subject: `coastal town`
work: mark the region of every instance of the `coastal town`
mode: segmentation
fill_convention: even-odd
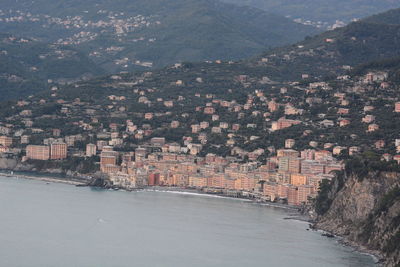
[[[0,200],[2,239],[0,243],[0,266],[194,266],[208,267],[225,266],[377,266],[400,267],[400,4],[392,0],[309,0],[305,1],[275,0],[3,0],[0,9]]]
[[[255,198],[259,200],[301,205],[310,202],[317,194],[322,180],[330,180],[344,168],[343,159],[365,151],[373,150],[380,154],[384,161],[400,161],[400,138],[382,139],[378,133],[389,128],[380,126],[382,107],[393,116],[400,114],[400,102],[390,94],[394,89],[388,80],[388,74],[384,72],[371,72],[362,77],[338,76],[335,87],[324,81],[309,82],[306,87],[298,83],[290,83],[280,86],[266,77],[257,78],[246,75],[233,76],[231,81],[238,89],[245,88],[248,93],[244,97],[231,89],[228,97],[203,91],[181,90],[187,86],[201,87],[207,78],[199,76],[188,80],[182,79],[167,83],[167,87],[182,91],[180,95],[165,95],[161,89],[146,86],[146,81],[151,84],[154,74],[147,71],[140,76],[114,75],[100,84],[121,94],[104,94],[101,101],[91,101],[90,96],[82,94],[78,97],[70,96],[71,88],[66,91],[55,86],[50,89],[49,98],[37,97],[16,102],[12,107],[13,113],[3,119],[0,125],[0,150],[3,158],[17,159],[16,170],[27,170],[47,171],[67,169],[70,173],[105,176],[109,186],[129,190],[157,186],[199,189],[205,192],[237,197]],[[378,101],[387,101],[392,104],[381,106],[374,104],[376,87],[386,94]],[[248,90],[253,87],[259,88],[265,86],[271,86],[268,96],[262,89]],[[174,72],[185,67],[181,64],[177,64],[169,69]],[[83,83],[74,85],[75,89],[85,89],[89,85]],[[233,64],[218,62],[214,64]]]

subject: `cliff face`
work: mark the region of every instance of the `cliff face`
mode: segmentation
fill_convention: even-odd
[[[384,258],[386,266],[400,266],[400,173],[396,172],[368,172],[367,176],[362,176],[352,173],[341,173],[330,185],[325,200],[328,206],[317,219],[316,227],[344,237],[349,242],[355,245],[361,245],[367,249],[379,252]]]

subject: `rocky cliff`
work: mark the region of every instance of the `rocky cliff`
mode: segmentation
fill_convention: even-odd
[[[316,221],[316,227],[344,237],[346,241],[353,245],[361,246],[366,249],[382,255],[384,266],[400,266],[400,172],[388,168],[389,171],[385,171],[385,168],[377,167],[372,167],[366,165],[354,170],[351,166],[346,166],[346,170],[337,174],[336,178],[330,182],[325,181],[321,187],[321,191],[316,202],[316,210],[319,215]]]

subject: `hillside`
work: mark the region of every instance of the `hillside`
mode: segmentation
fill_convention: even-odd
[[[84,78],[89,78],[104,72],[89,59],[74,49],[59,45],[49,45],[30,39],[19,38],[6,34],[0,34],[0,93],[2,96],[2,100],[18,97],[26,97],[46,88],[54,82],[60,83],[71,82]]]
[[[372,61],[387,59],[400,56],[400,25],[396,24],[396,18],[400,17],[400,9],[396,9],[356,22],[354,22],[345,27],[323,33],[290,46],[270,50],[256,60],[256,64],[270,68],[275,67],[287,75],[287,79],[297,79],[301,78],[301,74],[307,74],[311,77],[318,77],[334,75],[344,72],[354,66]]]
[[[336,23],[337,20],[347,23],[354,19],[358,19],[391,9],[400,7],[400,5],[397,1],[389,0],[307,0],[282,0],[278,1],[274,0],[224,0],[225,2],[234,4],[254,7],[258,8],[286,16],[288,16],[293,19],[299,19],[305,23],[310,23],[325,28],[331,26]]]
[[[383,16],[379,14],[375,15],[372,16],[366,19],[365,20],[365,21],[373,23],[379,23],[395,25],[400,25],[399,9],[392,9],[394,10],[390,10],[383,15]]]
[[[136,1],[120,0],[116,1],[104,0],[89,1],[67,0],[60,1],[40,0],[33,2],[29,0],[6,0],[3,4],[9,8],[0,12],[0,31],[37,38],[45,42],[70,45],[82,51],[100,66],[111,73],[126,71],[154,66],[158,67],[182,61],[199,61],[220,59],[225,60],[234,60],[251,56],[263,51],[268,47],[275,47],[301,40],[306,36],[318,32],[315,28],[295,23],[283,17],[252,8],[242,7],[206,0],[166,0]]]
[[[152,137],[165,136],[169,141],[182,142],[182,138],[189,135],[197,141],[198,135],[191,132],[191,125],[204,121],[208,122],[210,127],[204,131],[208,137],[208,142],[203,151],[224,155],[233,153],[235,145],[247,151],[261,149],[267,150],[269,146],[279,147],[289,138],[296,140],[296,149],[306,149],[316,144],[320,148],[337,146],[347,150],[354,146],[359,150],[375,150],[382,154],[386,153],[395,154],[396,148],[394,144],[400,125],[396,124],[400,114],[394,112],[395,103],[400,100],[398,93],[399,83],[392,79],[397,75],[390,67],[376,63],[365,66],[363,71],[350,77],[336,77],[322,80],[294,82],[272,81],[266,75],[265,68],[252,66],[240,63],[204,63],[194,64],[189,63],[150,72],[114,75],[62,87],[56,91],[46,91],[29,100],[29,105],[3,107],[0,114],[8,120],[2,122],[20,124],[21,120],[32,119],[36,128],[49,130],[56,127],[69,134],[82,134],[82,127],[88,127],[94,132],[99,131],[111,123],[117,123],[125,130],[126,119],[132,120],[138,127],[138,132],[142,131],[141,127],[153,129],[148,136],[136,140],[129,133],[123,143],[127,146],[144,142]],[[220,126],[220,122],[242,125],[239,131],[232,131],[228,129],[220,134],[210,133],[211,128]],[[273,124],[280,120],[299,123],[279,131],[273,130]],[[381,77],[381,72],[387,73],[386,78],[379,78],[374,82],[365,79],[367,72],[378,73],[376,77]],[[203,113],[206,106],[212,106],[219,119],[215,121],[210,116]],[[27,118],[18,114],[27,109],[33,113]],[[173,129],[169,127],[172,121],[179,121],[179,127]],[[233,138],[234,145],[223,145]],[[152,114],[153,118],[149,119],[144,118],[147,113]],[[41,103],[40,99],[46,99],[46,104]],[[368,123],[364,122],[364,117],[368,118]],[[381,85],[386,79],[388,84]],[[94,117],[99,123],[93,123]],[[61,112],[64,107],[67,113]]]

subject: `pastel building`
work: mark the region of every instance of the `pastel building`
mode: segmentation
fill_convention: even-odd
[[[50,158],[54,160],[59,160],[68,158],[67,157],[67,144],[65,143],[54,143],[50,145]]]
[[[97,153],[97,148],[95,144],[87,144],[86,147],[86,156],[89,157],[95,156]]]
[[[26,149],[26,154],[27,158],[37,160],[49,160],[50,158],[50,148],[49,146],[35,145],[28,145]]]

